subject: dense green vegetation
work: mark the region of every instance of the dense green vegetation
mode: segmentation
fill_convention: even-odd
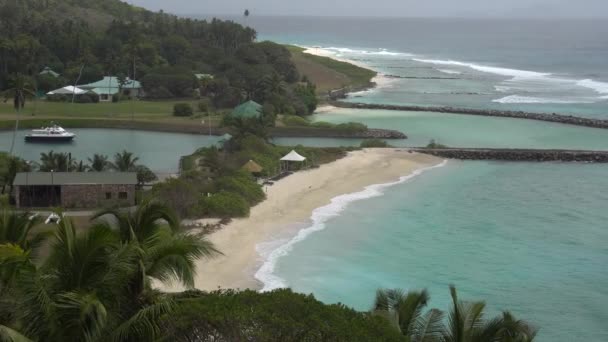
[[[70,84],[84,84],[97,81],[108,75],[117,76],[121,84],[128,78],[140,80],[149,98],[189,98],[201,96],[209,97],[217,108],[234,107],[248,98],[271,105],[279,112],[303,115],[309,114],[316,106],[314,85],[302,81],[288,50],[283,46],[270,42],[255,43],[256,32],[233,22],[217,20],[207,21],[180,18],[164,13],[155,13],[128,5],[117,0],[108,0],[103,2],[59,0],[52,1],[26,0],[18,1],[9,0],[0,2],[0,25],[5,34],[0,40],[0,91],[13,88],[14,84],[25,77],[30,81],[32,92],[45,92]],[[57,15],[60,8],[70,8],[74,16]],[[95,15],[107,18],[96,25],[88,25]],[[61,75],[39,74],[47,66]],[[195,74],[208,76],[197,78]]]
[[[380,139],[367,139],[363,141],[362,141],[360,145],[361,148],[387,148],[391,146],[385,141]]]

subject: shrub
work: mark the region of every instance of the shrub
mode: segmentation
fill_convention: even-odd
[[[204,197],[200,200],[198,205],[199,213],[205,216],[222,218],[241,217],[247,217],[250,211],[250,207],[246,199],[237,194],[229,192],[219,192],[221,193],[214,194],[209,197]]]
[[[391,146],[385,141],[380,139],[368,139],[363,141],[362,141],[360,145],[361,148],[386,148]]]
[[[311,124],[313,127],[320,128],[334,128],[335,126],[334,124],[327,122],[322,121],[318,121]]]
[[[167,318],[165,327],[172,341],[266,341],[270,342],[299,341],[405,341],[404,337],[385,318],[375,315],[356,311],[341,304],[328,305],[316,300],[314,296],[294,293],[287,288],[270,292],[260,293],[250,290],[240,292],[232,290],[209,293],[194,291],[178,294],[177,299],[183,299],[184,305],[180,305],[174,315],[177,319]]]
[[[119,102],[121,99],[119,94],[115,94],[113,95],[112,96],[112,102],[115,103]]]
[[[296,126],[306,126],[304,127],[310,126],[310,122],[305,119],[299,116],[291,115],[287,115],[283,117],[282,121],[285,125],[289,127]]]
[[[361,123],[353,122],[347,122],[349,123],[344,123],[336,125],[335,128],[348,131],[355,132],[365,131],[367,130],[367,126]]]
[[[448,148],[448,146],[441,144],[435,141],[435,139],[431,139],[429,143],[430,144],[427,144],[426,148],[433,149],[441,149]]]
[[[181,117],[185,117],[192,116],[193,114],[193,109],[191,105],[187,103],[179,103],[174,105],[173,114],[175,116]]]
[[[236,193],[245,198],[250,205],[254,205],[262,201],[266,197],[260,185],[255,182],[251,176],[243,172],[218,179],[216,185],[218,189],[225,191]]]
[[[8,208],[9,206],[9,195],[7,194],[0,194],[0,208]]]

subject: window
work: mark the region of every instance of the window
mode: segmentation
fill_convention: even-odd
[[[118,198],[121,199],[127,199],[128,197],[128,193],[126,192],[119,192]]]
[[[106,200],[108,200],[112,199],[112,193],[110,192],[106,192],[105,195]]]

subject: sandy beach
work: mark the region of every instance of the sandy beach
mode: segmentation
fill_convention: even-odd
[[[236,220],[222,229],[210,235],[209,238],[224,255],[211,260],[198,260],[195,287],[202,290],[215,290],[220,288],[261,289],[261,283],[254,278],[254,274],[263,262],[255,247],[260,243],[271,241],[293,223],[308,223],[313,210],[330,203],[331,199],[339,195],[363,190],[368,185],[394,182],[418,169],[438,164],[443,160],[427,155],[410,153],[405,149],[368,149],[349,153],[346,157],[316,169],[296,173],[277,182],[272,186],[267,187],[267,200],[253,208],[249,218]],[[164,287],[164,291],[181,291],[178,287]]]

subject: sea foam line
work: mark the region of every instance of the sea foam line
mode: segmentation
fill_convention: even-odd
[[[334,197],[328,205],[315,209],[311,215],[312,224],[306,228],[301,229],[292,239],[270,252],[267,256],[265,261],[255,274],[254,277],[263,283],[263,287],[260,291],[265,292],[288,287],[286,281],[274,273],[277,264],[280,258],[288,255],[296,244],[302,241],[315,232],[320,231],[326,228],[325,223],[330,219],[337,216],[347,208],[350,203],[383,195],[383,190],[389,187],[401,184],[418,176],[430,170],[443,167],[447,164],[447,160],[443,160],[440,164],[415,170],[410,174],[402,177],[397,181],[388,183],[369,185],[363,191],[341,195]]]

